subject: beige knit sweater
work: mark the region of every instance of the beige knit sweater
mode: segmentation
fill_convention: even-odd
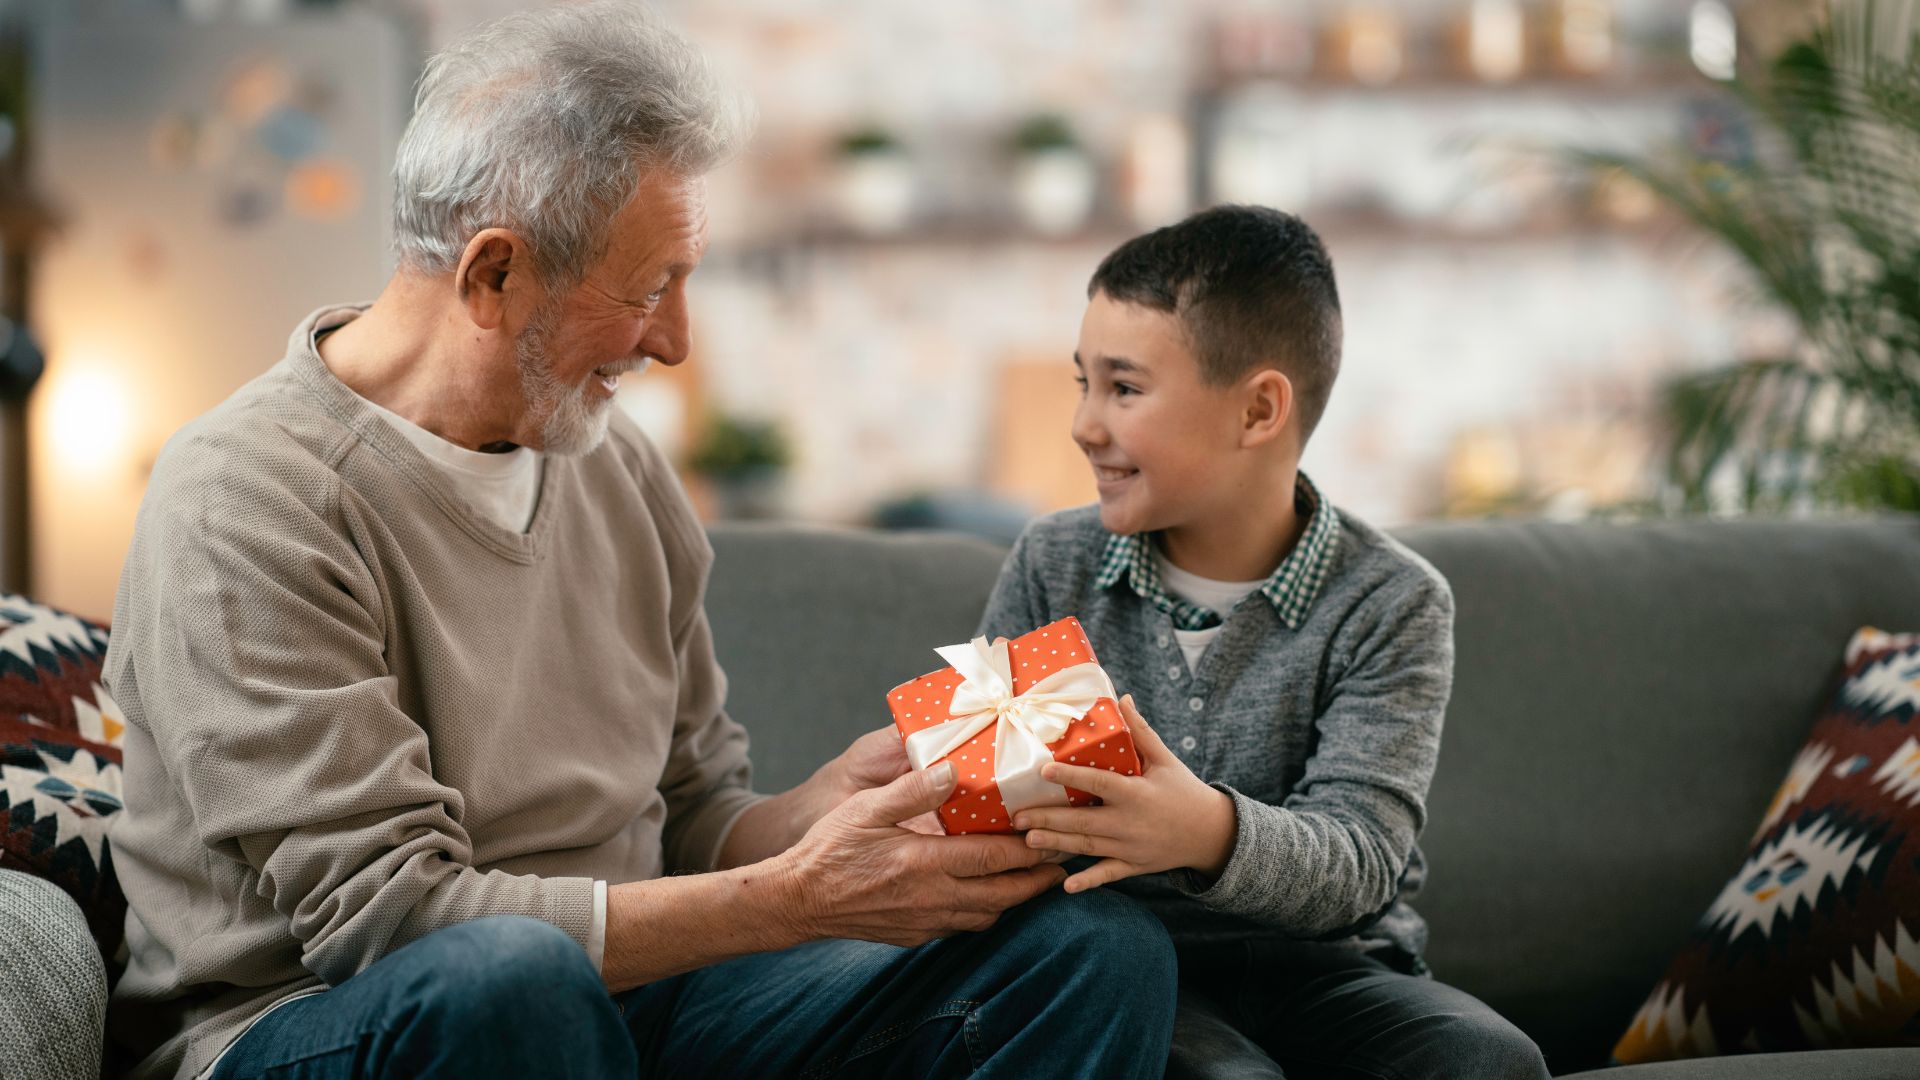
[[[313,326],[333,308],[314,312],[292,334],[286,359],[174,436],[156,462],[119,588],[106,679],[127,717],[124,812],[110,842],[129,905],[130,965],[113,994],[111,1036],[141,1062],[135,1077],[194,1076],[261,1011],[289,995],[344,981],[398,947],[442,927],[494,913],[546,919],[586,945],[595,879],[620,882],[711,868],[730,825],[751,802],[746,734],[727,717],[702,600],[711,551],[671,469],[633,424],[616,411],[608,442],[586,457],[545,456],[540,504],[527,534],[506,532],[460,498],[421,454],[333,376],[311,346]]]

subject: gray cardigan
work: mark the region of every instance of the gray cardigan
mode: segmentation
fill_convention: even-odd
[[[1140,898],[1163,919],[1178,944],[1254,937],[1306,938],[1397,949],[1409,970],[1424,971],[1425,924],[1408,904],[1425,879],[1425,864],[1415,841],[1425,822],[1425,799],[1436,761],[1453,668],[1453,599],[1446,581],[1431,565],[1396,541],[1342,510],[1325,579],[1298,631],[1287,628],[1270,598],[1257,590],[1235,607],[1193,672],[1187,669],[1167,612],[1135,592],[1126,578],[1105,589],[1095,584],[1110,537],[1092,505],[1051,515],[1030,524],[1010,554],[981,623],[981,633],[1011,637],[1064,616],[1077,615],[1120,693],[1133,693],[1144,717],[1194,772],[1234,798],[1239,828],[1235,849],[1221,877],[1211,884],[1189,870],[1129,879],[1115,886]]]

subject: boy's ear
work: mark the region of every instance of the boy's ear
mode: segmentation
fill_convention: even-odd
[[[1287,430],[1294,411],[1295,397],[1291,381],[1282,371],[1269,367],[1257,371],[1247,377],[1244,386],[1241,444],[1244,448],[1264,445],[1281,436]]]

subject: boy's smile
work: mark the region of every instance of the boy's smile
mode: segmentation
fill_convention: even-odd
[[[1097,481],[1103,527],[1116,534],[1172,529],[1198,523],[1231,506],[1239,470],[1232,467],[1239,436],[1237,396],[1231,388],[1206,385],[1180,322],[1174,315],[1095,294],[1084,316],[1075,362],[1084,391],[1072,428],[1073,438],[1087,456]]]

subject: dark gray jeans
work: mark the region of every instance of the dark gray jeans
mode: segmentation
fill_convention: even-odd
[[[1402,973],[1376,957],[1333,945],[1248,941],[1179,948],[1180,994],[1167,1080],[1215,1080],[1430,1080],[1543,1080],[1550,1076],[1539,1049],[1524,1033],[1473,996],[1431,978]]]

